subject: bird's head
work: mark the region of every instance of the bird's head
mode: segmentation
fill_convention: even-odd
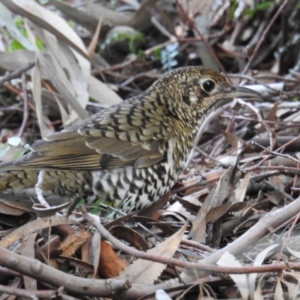
[[[229,102],[232,98],[261,98],[261,95],[255,91],[244,87],[230,85],[227,81],[224,75],[212,70],[199,67],[187,67],[174,70],[157,82],[162,96],[166,98],[162,101],[169,106],[165,109],[169,111],[170,115],[174,115],[174,117],[191,122],[193,118],[197,122],[201,122],[201,119],[224,104]]]

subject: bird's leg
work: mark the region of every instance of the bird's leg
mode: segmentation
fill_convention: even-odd
[[[66,215],[69,216],[70,216],[72,212],[76,207],[79,202],[82,198],[80,195],[76,194],[75,197],[68,208]],[[86,203],[86,199],[84,199],[85,201]]]
[[[45,200],[43,196],[43,192],[42,185],[44,180],[45,172],[44,170],[41,170],[38,175],[38,180],[35,186],[36,196],[39,202],[46,207],[50,207],[50,206],[46,200]]]

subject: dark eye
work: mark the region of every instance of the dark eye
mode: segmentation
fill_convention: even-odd
[[[207,93],[209,93],[213,90],[215,86],[215,82],[213,80],[207,79],[209,80],[204,81],[202,85],[203,90]]]

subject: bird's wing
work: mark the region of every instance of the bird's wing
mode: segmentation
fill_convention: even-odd
[[[22,168],[33,169],[54,169],[77,170],[96,170],[116,167],[133,166],[137,168],[147,167],[157,163],[163,159],[166,142],[171,135],[171,130],[164,127],[162,120],[158,113],[156,118],[152,112],[151,120],[146,114],[141,113],[141,109],[134,104],[130,103],[124,103],[105,110],[91,117],[78,125],[54,134],[50,136],[45,140],[38,141],[32,145],[32,151],[17,160],[11,164],[2,164],[0,167],[13,170]]]

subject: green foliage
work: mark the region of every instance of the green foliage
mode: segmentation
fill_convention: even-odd
[[[14,22],[16,26],[24,37],[28,38],[28,34],[25,28],[23,19],[20,17],[16,17],[14,21]],[[8,46],[6,50],[8,52],[12,52],[16,51],[23,50],[25,49],[21,43],[18,43],[20,42],[16,40],[12,40]],[[38,49],[41,50],[44,48],[42,40],[38,38],[35,38],[35,42]]]
[[[74,27],[74,22],[71,20],[66,20],[67,24],[72,28]]]
[[[152,53],[152,57],[155,59],[160,59],[161,57],[161,55],[162,49],[159,48],[155,49]]]
[[[236,9],[238,4],[236,0],[234,0],[232,3],[231,8],[230,6],[229,16],[229,20],[231,23],[234,19],[234,13]]]
[[[141,56],[141,50],[137,48],[137,45],[145,42],[145,39],[143,34],[139,32],[135,33],[125,32],[127,33],[118,33],[114,35],[104,43],[101,47],[101,51],[103,54],[104,49],[110,45],[111,43],[119,41],[127,41],[129,46],[130,53],[136,54],[140,54]]]
[[[35,42],[37,47],[40,51],[44,49],[44,46],[42,40],[38,38],[35,38]]]
[[[263,11],[267,9],[271,6],[271,2],[270,1],[266,1],[261,3],[256,4],[254,8],[252,9],[246,9],[244,13],[249,17],[252,18],[257,11]]]
[[[138,50],[136,54],[137,54],[137,56],[141,58],[145,57],[144,52],[142,50]]]
[[[138,32],[138,33],[135,34],[129,37],[129,48],[131,53],[137,53],[137,50],[135,44],[136,46],[136,42],[140,42],[143,43],[145,42],[145,38],[144,38],[143,34]]]
[[[101,209],[100,210],[101,205],[99,204],[105,204],[103,205],[110,206],[111,204],[111,202],[108,202],[103,199],[104,198],[99,198],[98,200],[94,202],[90,207],[89,205],[89,213],[93,214],[98,215]],[[84,200],[82,199],[81,199],[77,206],[78,208],[80,204],[85,204]],[[109,213],[111,213],[110,211]]]
[[[83,198],[81,198],[78,202],[76,206],[76,208],[79,212],[80,209],[80,206],[83,205],[85,205],[85,202]]]
[[[12,42],[11,40],[7,48],[6,49],[7,52],[12,52],[26,49],[16,40],[12,40]]]
[[[99,215],[100,207],[99,209],[99,204],[103,202],[103,199],[99,198],[101,199],[99,199],[95,202],[93,203],[91,208],[89,212],[89,213],[97,215],[98,213]]]
[[[15,25],[19,28],[23,28],[22,27],[24,28],[24,22],[22,18],[18,16],[14,19],[14,21]]]

